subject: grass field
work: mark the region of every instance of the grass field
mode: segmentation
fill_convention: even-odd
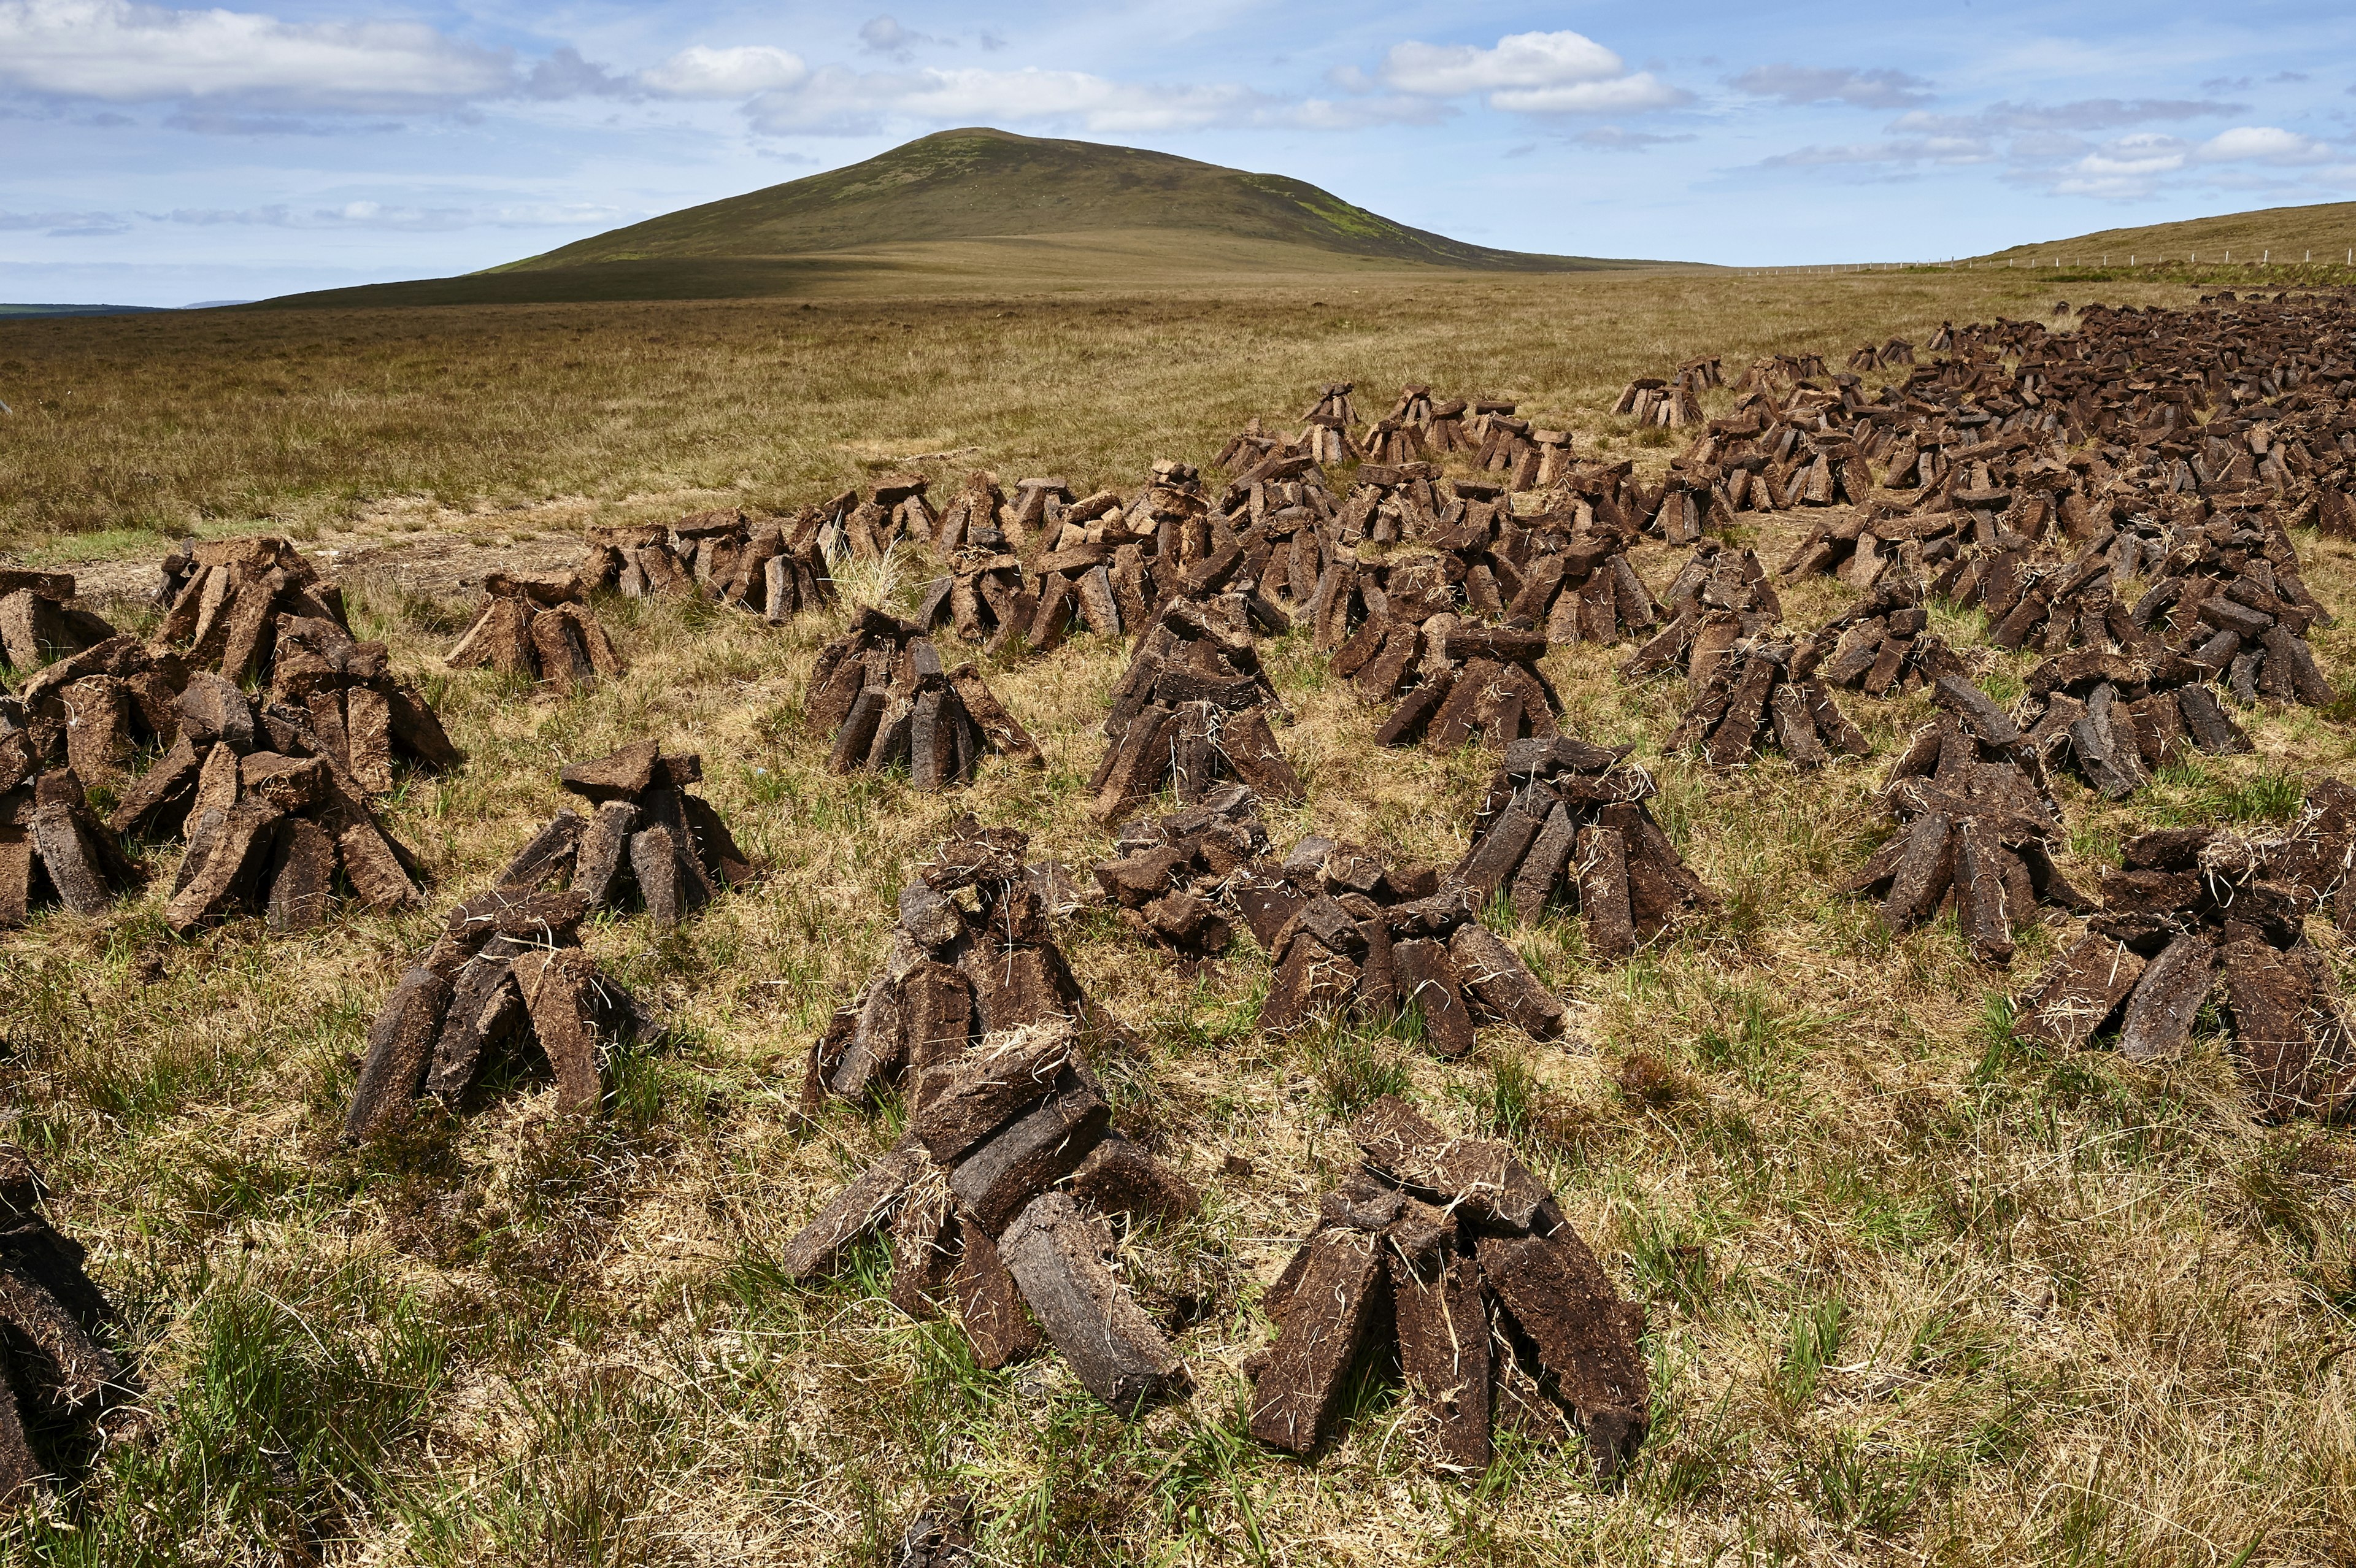
[[[1879,840],[1872,786],[1926,703],[1844,700],[1879,753],[1805,779],[1779,760],[1722,776],[1659,752],[1683,689],[1619,682],[1621,650],[1558,649],[1546,662],[1580,734],[1636,744],[1663,788],[1656,810],[1723,910],[1623,966],[1590,963],[1576,920],[1554,914],[1508,935],[1575,1005],[1569,1041],[1541,1046],[1500,1029],[1457,1064],[1388,1033],[1268,1040],[1252,1026],[1268,968],[1249,943],[1199,981],[1085,914],[1061,933],[1080,978],[1144,1043],[1103,1069],[1122,1121],[1206,1191],[1200,1220],[1130,1239],[1124,1267],[1150,1311],[1184,1315],[1193,1396],[1130,1425],[1092,1403],[1054,1357],[993,1375],[974,1368],[955,1328],[902,1318],[882,1296],[880,1253],[815,1291],[779,1279],[782,1241],[896,1131],[894,1112],[798,1111],[802,1051],[828,1012],[876,963],[909,869],[966,808],[1079,867],[1108,848],[1080,800],[1123,649],[1089,637],[988,676],[1048,755],[1044,774],[991,764],[963,797],[830,777],[799,709],[808,668],[841,617],[773,630],[716,609],[618,601],[602,608],[634,670],[567,700],[438,664],[469,607],[402,567],[419,539],[546,552],[585,522],[660,517],[728,498],[788,507],[914,456],[943,481],[973,465],[1132,488],[1159,456],[1205,462],[1246,415],[1295,416],[1322,379],[1355,379],[1378,410],[1403,379],[1520,401],[1601,451],[1659,466],[1672,449],[1605,413],[1621,383],[1696,354],[1817,349],[2051,307],[2051,285],[2023,273],[1791,279],[1432,277],[1050,294],[966,284],[935,296],[231,315],[0,324],[0,540],[11,556],[137,584],[168,537],[269,529],[375,562],[349,583],[358,623],[435,694],[467,767],[403,784],[389,818],[428,863],[434,909],[479,886],[558,802],[557,765],[646,733],[704,754],[709,795],[766,872],[676,934],[608,917],[585,938],[601,962],[678,1023],[671,1044],[610,1061],[605,1116],[561,1125],[528,1078],[464,1121],[420,1116],[394,1143],[353,1152],[335,1140],[368,1020],[435,920],[342,917],[315,940],[270,942],[254,923],[175,941],[155,891],[101,920],[57,915],[0,938],[0,1136],[29,1147],[118,1302],[155,1429],[0,1531],[0,1560],[33,1563],[583,1564],[876,1563],[918,1501],[948,1489],[975,1497],[991,1563],[2324,1563],[2356,1560],[2356,1429],[2350,1413],[2356,1147],[2345,1130],[2253,1123],[2212,1018],[2188,1060],[2147,1069],[2017,1041],[2003,998],[2043,963],[2063,927],[2029,933],[2010,975],[1974,965],[1949,920],[1894,940],[1833,884]],[[1277,1457],[1243,1436],[1241,1360],[1268,1339],[1257,1296],[1353,1154],[1342,1118],[1392,1088],[1459,1127],[1513,1138],[1650,1320],[1654,1435],[1623,1486],[1599,1490],[1579,1454],[1512,1445],[1471,1482],[1421,1466],[1389,1384],[1369,1381],[1341,1444],[1312,1466]],[[1311,800],[1270,816],[1279,843],[1315,828],[1427,862],[1458,855],[1488,761],[1372,751],[1376,722],[1295,635],[1267,650]],[[2258,756],[2195,759],[2123,807],[2060,783],[2078,876],[2143,825],[2279,818],[2302,771],[2356,767],[2343,706],[2255,718]],[[2304,536],[2308,581],[2342,619],[2313,642],[2343,692],[2356,677],[2356,549]],[[904,607],[928,569],[906,558],[854,583]],[[1848,596],[1826,581],[1786,594],[1788,621],[1811,625]],[[2031,660],[1989,655],[1982,683],[2008,700]],[[2187,288],[2123,283],[2116,303],[2183,302]],[[1772,565],[1794,535],[1781,517],[1753,541]],[[1665,587],[1676,552],[1648,545],[1639,569]],[[2346,975],[2349,942],[2315,927]]]

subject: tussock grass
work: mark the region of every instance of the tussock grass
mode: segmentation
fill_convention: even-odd
[[[1658,751],[1685,692],[1618,681],[1620,650],[1558,649],[1547,662],[1579,733],[1635,746],[1663,788],[1656,810],[1724,908],[1620,967],[1597,966],[1561,911],[1501,929],[1575,1005],[1561,1045],[1492,1030],[1462,1063],[1426,1051],[1416,1016],[1277,1041],[1253,1028],[1268,969],[1250,946],[1195,975],[1085,914],[1062,937],[1081,979],[1141,1040],[1102,1064],[1127,1125],[1205,1191],[1201,1218],[1123,1237],[1121,1267],[1142,1303],[1178,1330],[1195,1392],[1132,1424],[1096,1408],[1055,1359],[985,1373],[953,1330],[893,1310],[880,1244],[816,1289],[786,1284],[775,1260],[799,1222],[898,1133],[896,1104],[798,1107],[802,1049],[882,955],[897,890],[958,811],[1026,829],[1037,852],[1082,869],[1108,848],[1079,800],[1125,650],[1091,638],[987,674],[1047,755],[1041,774],[989,763],[969,793],[926,799],[895,779],[832,779],[799,709],[809,666],[840,615],[774,629],[704,608],[626,601],[602,607],[633,673],[570,700],[436,664],[465,602],[415,585],[391,554],[353,583],[357,616],[432,685],[466,768],[403,781],[388,811],[431,870],[434,907],[477,887],[559,803],[557,766],[645,733],[704,754],[707,792],[767,873],[672,936],[606,917],[585,938],[596,958],[676,1021],[672,1043],[608,1061],[608,1114],[594,1127],[552,1124],[545,1081],[516,1071],[460,1117],[422,1112],[369,1150],[334,1141],[369,1017],[434,920],[342,915],[315,938],[272,943],[252,923],[176,942],[160,923],[161,890],[99,921],[52,913],[0,941],[1,1135],[30,1145],[59,1187],[58,1215],[120,1301],[159,1433],[5,1528],[0,1558],[27,1562],[569,1563],[873,1562],[923,1496],[972,1493],[991,1563],[2335,1563],[2356,1553],[2356,1441],[2348,1413],[2356,1151],[2344,1130],[2251,1123],[2212,1019],[2185,1061],[2146,1069],[2018,1040],[2003,999],[2052,947],[2035,932],[2009,976],[1973,965],[1950,921],[1893,938],[1833,886],[1884,837],[1871,787],[1927,704],[1844,699],[1880,755],[1804,778],[1779,759],[1720,776]],[[1154,456],[1202,457],[1247,411],[1288,411],[1323,373],[1515,393],[1648,464],[1664,458],[1596,411],[1626,377],[1702,349],[1816,348],[2037,304],[1972,277],[1537,283],[1299,296],[830,307],[807,323],[771,304],[42,324],[0,328],[0,374],[38,379],[37,417],[3,426],[5,526],[31,557],[141,560],[166,532],[301,523],[337,541],[535,534],[672,507],[679,486],[785,503],[855,476],[871,456],[977,444],[998,470],[1131,484]],[[1355,1422],[1313,1467],[1248,1442],[1240,1363],[1269,1333],[1258,1301],[1318,1196],[1355,1158],[1339,1118],[1378,1093],[1407,1092],[1458,1127],[1513,1139],[1649,1315],[1655,1430],[1624,1487],[1599,1491],[1580,1456],[1505,1437],[1486,1476],[1447,1480],[1417,1463],[1410,1411],[1379,1375],[1353,1390]],[[1267,651],[1312,803],[1271,813],[1280,842],[1314,827],[1430,863],[1459,855],[1491,761],[1370,750],[1377,722],[1294,635]],[[2344,725],[2272,710],[2252,722],[2261,756],[2189,762],[2124,806],[2062,784],[2080,877],[2141,825],[2280,819],[2303,773],[2352,764]],[[2356,613],[2356,550],[2305,538],[2311,584],[2346,617]],[[859,586],[905,607],[926,571],[901,559]],[[1794,625],[1846,601],[1820,581],[1786,594]],[[2314,639],[2343,685],[2356,663],[2346,624]],[[2001,695],[2030,662],[1991,654],[1981,678]],[[1778,519],[1756,541],[1772,564],[1793,539]]]

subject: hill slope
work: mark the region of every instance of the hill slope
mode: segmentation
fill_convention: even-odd
[[[2197,254],[2206,262],[2222,261],[2230,254],[2235,261],[2256,261],[2268,254],[2273,262],[2299,262],[2310,256],[2316,262],[2343,261],[2356,244],[2356,202],[2338,202],[2269,208],[2159,224],[2108,229],[2063,240],[2019,246],[1990,253],[1989,259],[2033,258],[2097,262],[2106,254],[2113,265],[2124,265],[2132,255],[2142,264],[2162,260],[2181,262]]]
[[[1144,283],[1161,279],[1429,267],[1495,272],[1569,272],[1655,264],[1518,252],[1470,244],[1395,222],[1299,179],[1241,171],[1139,149],[967,128],[927,135],[860,164],[666,215],[469,276],[284,297],[273,305],[345,305],[720,297],[924,289]]]

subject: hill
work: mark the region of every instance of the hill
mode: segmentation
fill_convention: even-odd
[[[1240,171],[1157,152],[973,128],[930,134],[857,165],[666,215],[472,275],[283,297],[272,305],[391,304],[727,297],[930,288],[1079,286],[1092,282],[1432,268],[1484,272],[1578,272],[1657,263],[1523,253],[1474,245],[1392,221],[1298,178]]]
[[[2197,255],[2205,263],[2232,261],[2255,262],[2265,258],[2275,263],[2345,262],[2356,250],[2356,202],[2336,202],[2261,209],[2167,223],[2108,229],[2058,240],[2019,246],[1989,253],[1986,260],[2066,261],[2071,263],[2125,265],[2132,256],[2139,265],[2159,261],[2181,263]]]
[[[158,307],[94,304],[59,304],[0,303],[0,319],[44,319],[62,317],[112,315],[150,313],[168,307]]]

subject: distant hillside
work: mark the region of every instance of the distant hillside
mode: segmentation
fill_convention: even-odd
[[[167,308],[94,304],[22,304],[0,303],[0,319],[44,318],[105,315],[145,313]]]
[[[2356,202],[2338,202],[2263,209],[2161,224],[2108,229],[2068,239],[2020,246],[1991,253],[1987,259],[2055,260],[2079,264],[2123,266],[2133,257],[2139,265],[2163,261],[2181,263],[2197,255],[2203,263],[2270,261],[2274,263],[2345,262],[2356,245]]]
[[[1472,245],[1395,222],[1299,179],[1241,171],[1138,149],[966,128],[926,136],[858,165],[669,214],[466,277],[340,290],[268,302],[278,306],[720,297],[861,290],[880,270],[894,286],[913,290],[940,281],[1011,289],[1042,277],[1055,283],[1149,281],[1157,274],[1309,273],[1374,267],[1522,272],[1588,271],[1658,263],[1533,254]]]

